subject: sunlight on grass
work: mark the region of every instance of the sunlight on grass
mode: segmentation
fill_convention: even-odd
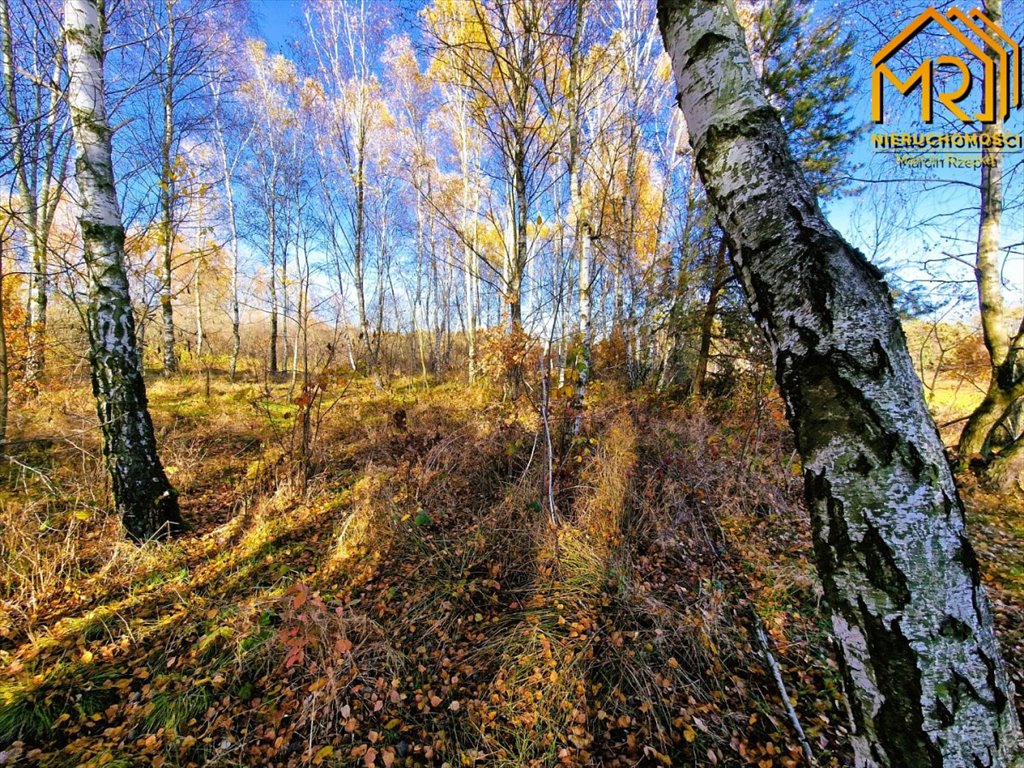
[[[402,752],[417,766],[441,762],[502,766],[681,764],[738,749],[761,760],[786,739],[770,726],[777,713],[744,627],[751,605],[761,614],[794,683],[793,693],[809,731],[833,748],[831,723],[841,721],[838,678],[816,610],[821,595],[812,576],[798,477],[779,473],[793,462],[772,422],[761,443],[752,443],[741,415],[729,426],[700,410],[654,412],[643,426],[620,406],[627,395],[613,387],[595,387],[589,431],[561,436],[565,460],[554,470],[557,521],[551,522],[538,414],[531,406],[491,403],[486,388],[401,382],[389,392],[359,383],[325,426],[310,485],[303,493],[282,430],[289,405],[279,384],[272,409],[252,403],[262,395],[250,385],[213,381],[208,402],[202,379],[185,378],[156,385],[152,399],[181,479],[218,504],[215,518],[193,507],[194,529],[169,544],[136,546],[122,540],[116,521],[98,514],[63,528],[73,507],[60,507],[44,483],[4,511],[25,514],[21,537],[5,545],[41,561],[53,553],[63,558],[43,583],[7,581],[6,611],[17,607],[0,659],[10,674],[0,685],[0,740],[53,746],[54,765],[102,765],[116,765],[139,749],[163,756],[169,766],[218,761],[225,765],[311,759],[329,745],[337,764],[360,763],[370,748],[396,762]],[[1002,586],[1020,584],[1019,568],[995,572]],[[739,696],[749,709],[740,723],[725,703]],[[218,444],[204,433],[212,425],[239,437]],[[406,417],[400,429],[387,416],[399,407]],[[1004,517],[1000,529],[1020,532],[1017,520]],[[41,530],[35,512],[46,509],[49,523]],[[96,733],[116,733],[102,747]],[[48,473],[65,478],[57,460]]]

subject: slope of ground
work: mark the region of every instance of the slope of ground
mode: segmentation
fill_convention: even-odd
[[[0,765],[313,766],[798,765],[804,758],[752,625],[762,621],[809,743],[822,765],[847,765],[843,697],[812,572],[797,460],[773,396],[749,394],[717,408],[682,407],[597,387],[584,434],[573,438],[564,399],[552,405],[554,460],[549,469],[540,415],[527,399],[512,407],[482,388],[402,382],[388,392],[339,376],[301,396],[289,387],[183,379],[153,384],[150,399],[165,459],[192,529],[171,543],[131,546],[105,511],[105,487],[85,389],[48,392],[22,423],[3,466],[0,597]],[[1009,659],[1024,659],[1020,621],[1024,525],[1019,513],[979,496],[977,533]]]

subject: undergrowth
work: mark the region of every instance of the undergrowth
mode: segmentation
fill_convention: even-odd
[[[98,447],[83,429],[74,447],[33,439],[43,432],[88,423],[84,396],[42,395],[37,422],[20,426],[28,439],[4,466],[0,591],[0,764],[199,766],[303,765],[468,766],[799,765],[803,758],[750,625],[755,612],[766,626],[797,711],[821,765],[843,765],[849,759],[841,688],[809,558],[809,526],[800,502],[799,468],[775,398],[764,392],[738,393],[727,403],[682,405],[595,385],[583,434],[573,436],[567,402],[552,405],[558,450],[548,477],[539,415],[527,400],[500,405],[486,388],[399,382],[387,392],[359,379],[334,383],[332,406],[297,468],[291,429],[311,403],[288,396],[288,389],[215,381],[207,397],[204,382],[185,377],[151,386],[151,402],[167,468],[182,494],[190,531],[169,544],[128,545],[107,512]],[[1024,575],[1005,569],[990,576],[1002,629],[1016,604]]]

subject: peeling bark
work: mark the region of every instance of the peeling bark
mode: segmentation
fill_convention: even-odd
[[[80,220],[89,285],[89,299],[86,316],[90,347],[91,378],[103,440],[103,453],[110,478],[114,504],[130,536],[137,540],[163,537],[181,526],[176,492],[170,485],[159,460],[136,341],[134,321],[124,263],[124,228],[117,199],[111,157],[111,132],[106,118],[103,67],[105,21],[103,0],[65,0],[65,34],[70,78],[68,92],[76,150],[76,176],[81,206]]]
[[[660,0],[659,17],[701,178],[730,244],[731,258],[752,310],[774,352],[777,378],[803,462],[806,498],[812,520],[815,554],[843,664],[853,722],[851,735],[857,766],[1009,766],[1020,743],[1020,731],[973,550],[965,534],[963,510],[883,277],[829,225],[791,153],[779,118],[767,102],[749,59],[741,27],[728,0]]]

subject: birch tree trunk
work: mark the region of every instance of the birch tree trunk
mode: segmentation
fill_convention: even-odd
[[[162,277],[161,304],[163,356],[163,375],[168,376],[177,372],[177,362],[175,329],[173,309],[173,251],[175,236],[175,224],[173,220],[173,207],[175,203],[176,174],[172,155],[174,139],[175,37],[175,24],[172,0],[167,0],[167,50],[164,62],[164,78],[162,100],[164,127],[161,146],[161,162],[162,258],[161,263]]]
[[[281,353],[278,358],[282,372],[288,372],[290,349],[288,332],[289,302],[288,253],[288,249],[290,234],[290,216],[286,207],[285,214],[283,243],[281,259],[281,274],[280,278],[281,296],[280,329],[281,347]]]
[[[455,112],[458,128],[458,148],[462,181],[462,225],[464,288],[466,295],[466,331],[468,363],[467,368],[467,375],[470,385],[475,381],[477,370],[476,332],[478,320],[478,313],[475,304],[475,297],[477,277],[477,226],[479,190],[473,187],[473,147],[471,141],[469,122],[468,99],[464,93],[457,91]],[[473,236],[469,235],[470,225],[473,229]]]
[[[1021,739],[1009,683],[999,652],[973,549],[966,537],[963,510],[883,277],[829,225],[789,150],[781,122],[765,98],[750,61],[736,13],[727,0],[659,0],[659,22],[673,68],[700,175],[719,220],[727,234],[735,270],[775,356],[776,375],[803,462],[806,498],[812,519],[815,555],[840,651],[853,722],[851,736],[857,766],[1009,766]]]
[[[232,336],[232,344],[229,368],[231,380],[235,379],[240,351],[239,263],[239,241],[237,229],[237,222],[233,196],[233,179],[234,169],[240,155],[236,154],[233,162],[229,163],[223,126],[220,117],[220,93],[218,85],[212,83],[211,88],[214,101],[213,115],[215,134],[222,174],[227,221],[229,229],[229,243],[231,259],[230,292],[230,305]]]
[[[583,43],[587,14],[586,0],[576,0],[575,7],[576,15],[569,59],[568,88],[568,154],[567,161],[570,191],[570,206],[573,218],[573,242],[577,257],[579,278],[578,295],[579,302],[578,322],[579,350],[576,365],[577,374],[575,407],[577,411],[573,424],[573,434],[578,435],[582,428],[587,391],[591,370],[591,293],[592,289],[591,266],[592,231],[583,192],[583,176],[584,156],[582,143],[583,97],[582,89]]]
[[[276,230],[277,158],[275,154],[270,186],[267,192],[268,197],[267,208],[268,230],[269,291],[270,303],[269,370],[271,374],[276,374],[278,370],[277,348],[278,344],[278,299],[277,295]]]
[[[196,362],[201,368],[204,351],[205,334],[203,320],[202,289],[202,266],[201,261],[197,265],[194,280],[195,302],[196,344]]]
[[[64,9],[67,54],[70,77],[68,91],[74,139],[77,148],[76,175],[81,207],[80,220],[89,285],[87,316],[92,384],[103,438],[103,451],[110,478],[114,503],[129,534],[138,541],[163,536],[181,527],[176,491],[170,485],[159,460],[135,338],[134,321],[124,263],[124,229],[116,195],[111,157],[111,132],[106,118],[103,67],[105,21],[103,0],[66,0]]]
[[[367,312],[365,279],[366,261],[366,164],[365,97],[362,93],[366,86],[360,83],[360,120],[356,132],[355,158],[353,176],[353,183],[355,199],[353,211],[354,241],[353,260],[360,339],[367,358],[367,364],[370,373],[376,375],[376,363]]]

